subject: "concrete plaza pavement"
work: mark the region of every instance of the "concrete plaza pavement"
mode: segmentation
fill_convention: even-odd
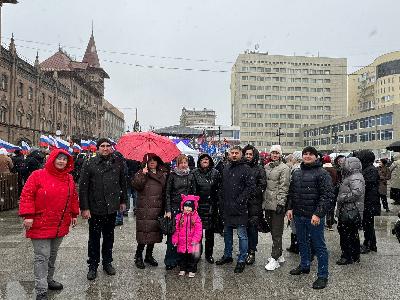
[[[349,266],[336,266],[335,261],[340,257],[339,236],[336,231],[325,233],[329,251],[330,273],[329,283],[327,289],[316,291],[311,288],[312,283],[316,278],[316,262],[313,262],[310,275],[290,276],[288,272],[299,264],[299,257],[284,251],[286,262],[274,272],[267,272],[264,267],[271,250],[271,238],[269,234],[260,234],[260,238],[255,266],[247,266],[243,274],[233,274],[234,264],[222,266],[210,265],[203,258],[199,264],[199,271],[194,279],[178,277],[178,270],[166,271],[163,262],[166,245],[162,243],[155,246],[154,256],[159,262],[159,267],[148,267],[144,270],[135,269],[133,259],[136,246],[135,237],[135,217],[131,215],[123,221],[125,225],[115,228],[114,265],[117,271],[116,276],[107,276],[99,266],[98,278],[92,282],[87,281],[87,251],[88,223],[79,218],[79,223],[64,240],[59,250],[56,266],[55,279],[65,284],[62,292],[49,292],[49,299],[187,299],[324,299],[400,299],[400,244],[390,232],[391,223],[396,217],[378,217],[376,224],[378,244],[378,252],[362,256],[360,263]],[[31,241],[24,237],[21,220],[17,216],[17,211],[0,212],[0,299],[34,299],[33,252]],[[219,258],[223,253],[223,237],[216,235],[214,258]],[[290,229],[284,228],[284,249],[290,244]],[[237,240],[234,242],[234,254],[238,248]]]

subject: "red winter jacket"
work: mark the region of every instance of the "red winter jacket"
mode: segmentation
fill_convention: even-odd
[[[51,153],[45,165],[44,169],[37,170],[32,173],[25,184],[21,194],[19,208],[19,215],[27,220],[31,218],[34,220],[31,228],[26,231],[26,237],[34,239],[47,239],[51,238],[62,237],[68,234],[71,218],[76,218],[79,213],[79,208],[78,197],[72,175],[68,173],[73,170],[73,158],[66,151],[59,149],[54,149]],[[60,152],[68,156],[67,166],[61,171],[56,169],[54,162]]]

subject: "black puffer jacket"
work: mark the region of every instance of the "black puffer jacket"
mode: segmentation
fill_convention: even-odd
[[[251,145],[247,145],[242,149],[243,157],[248,149],[253,151],[253,157],[252,161],[247,162],[251,168],[255,182],[256,186],[250,199],[248,204],[249,222],[253,224],[253,225],[257,225],[259,220],[258,220],[261,215],[262,217],[262,210],[263,194],[267,186],[267,182],[266,173],[264,169],[259,163],[259,152],[255,147]]]
[[[200,217],[202,221],[203,229],[209,229],[213,228],[214,222],[215,213],[217,209],[218,202],[219,191],[221,184],[221,177],[218,171],[214,167],[214,163],[211,157],[207,154],[203,154],[199,156],[197,163],[197,168],[192,171],[194,182],[194,194],[200,196],[199,206],[197,210]],[[200,161],[205,157],[209,157],[210,164],[207,169],[202,169],[200,165]]]
[[[38,150],[34,150],[28,155],[25,161],[26,167],[25,180],[28,178],[33,171],[40,169],[43,167],[45,156],[42,152]]]
[[[193,174],[189,173],[185,174],[180,174],[180,170],[176,169],[169,174],[166,186],[166,212],[176,212],[180,211],[180,205],[182,200],[181,195],[182,194],[186,195],[193,194]]]
[[[328,172],[322,168],[322,164],[318,161],[312,164],[307,164],[301,163],[301,167],[293,172],[289,188],[288,201],[288,209],[293,211],[294,216],[300,216],[311,217],[315,215],[321,218],[325,216],[330,207],[330,203],[333,201],[334,195],[334,191],[331,178]]]
[[[85,161],[82,168],[79,180],[79,193],[80,209],[85,210],[89,209],[92,214],[101,215],[111,214],[117,212],[122,204],[127,202],[127,184],[125,170],[125,166],[122,160],[112,155],[106,157],[99,155],[86,161]]]
[[[224,168],[222,177],[221,200],[220,209],[221,209],[225,225],[247,225],[248,221],[248,202],[251,198],[256,188],[255,180],[251,168],[244,159],[239,161],[231,161]]]
[[[365,182],[365,189],[364,210],[364,214],[379,216],[381,209],[379,191],[379,173],[377,168],[373,164],[375,160],[375,156],[373,152],[369,150],[362,150],[356,153],[356,157],[361,161],[362,167],[362,172]]]

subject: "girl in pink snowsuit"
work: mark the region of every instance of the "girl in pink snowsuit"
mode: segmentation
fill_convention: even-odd
[[[179,275],[182,276],[187,272],[189,273],[189,277],[194,277],[197,270],[197,266],[200,256],[200,246],[202,238],[202,225],[201,220],[197,212],[199,196],[189,195],[181,195],[182,199],[181,204],[181,209],[182,213],[179,213],[176,217],[176,229],[172,237],[172,241],[173,245],[177,246],[177,251],[180,257],[180,271]]]

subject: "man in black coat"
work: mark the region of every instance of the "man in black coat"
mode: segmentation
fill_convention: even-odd
[[[207,261],[212,264],[214,263],[213,253],[214,241],[214,227],[216,222],[217,212],[218,198],[221,181],[220,174],[214,167],[213,159],[207,154],[201,154],[198,159],[197,168],[192,171],[193,177],[194,194],[200,197],[199,205],[197,211],[202,221],[203,229],[205,229],[205,257]]]
[[[233,146],[229,152],[229,158],[230,162],[224,168],[222,177],[221,200],[220,207],[223,215],[224,223],[224,237],[225,247],[224,254],[221,259],[216,262],[217,266],[233,262],[232,256],[233,240],[233,230],[236,226],[239,240],[239,252],[237,264],[234,272],[239,273],[243,272],[245,265],[245,260],[247,256],[248,246],[247,228],[248,220],[248,203],[256,187],[255,182],[251,168],[242,157],[241,146]]]
[[[364,241],[361,247],[361,253],[364,254],[368,253],[372,251],[376,252],[377,250],[376,238],[374,226],[374,216],[379,216],[381,209],[379,191],[379,173],[377,168],[373,164],[375,160],[375,156],[373,152],[369,150],[362,150],[355,153],[356,157],[361,161],[362,167],[362,172],[365,182],[365,195],[364,204],[363,221]]]
[[[253,173],[253,177],[255,181],[256,187],[248,203],[248,215],[249,219],[247,227],[248,243],[248,254],[246,260],[246,264],[250,265],[255,263],[255,252],[257,251],[258,239],[258,226],[259,222],[262,217],[262,210],[263,194],[267,186],[267,182],[266,173],[264,169],[259,163],[259,152],[253,145],[248,145],[243,148],[242,152],[244,157],[251,169]]]
[[[97,275],[97,268],[100,261],[100,239],[103,235],[102,254],[102,262],[104,271],[109,275],[115,275],[115,270],[112,265],[112,252],[114,240],[114,232],[117,210],[124,211],[126,207],[127,195],[127,184],[125,174],[125,167],[121,160],[112,155],[111,142],[107,138],[102,138],[97,141],[97,147],[98,151],[97,156],[85,162],[82,168],[79,181],[79,196],[81,213],[83,218],[89,220],[88,262],[89,266],[89,271],[87,275],[87,280],[94,280]]]
[[[303,149],[302,154],[303,161],[300,168],[293,172],[289,188],[288,201],[288,209],[287,216],[289,220],[294,219],[299,247],[301,260],[300,265],[296,268],[290,271],[290,275],[298,275],[310,272],[310,252],[311,254],[310,244],[311,244],[318,259],[318,278],[313,284],[313,289],[322,289],[326,287],[328,280],[328,254],[324,237],[324,232],[325,216],[329,209],[334,197],[333,187],[331,178],[328,172],[322,168],[321,162],[317,160],[318,154],[316,149],[310,146]]]

